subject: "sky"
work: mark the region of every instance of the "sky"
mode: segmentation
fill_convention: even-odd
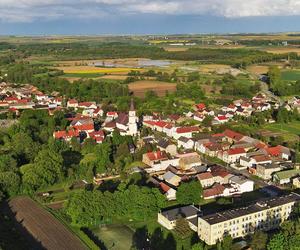
[[[177,34],[192,33],[196,34],[203,33],[252,33],[300,31],[300,0],[0,0],[0,35],[83,35],[120,34]]]

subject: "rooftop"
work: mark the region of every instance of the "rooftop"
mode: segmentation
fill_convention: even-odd
[[[282,205],[293,202],[298,202],[300,199],[300,195],[299,195],[295,193],[291,193],[291,194],[286,195],[268,199],[262,200],[254,204],[236,209],[233,209],[221,212],[208,215],[201,217],[204,220],[211,225],[238,218],[247,215],[254,213],[263,211],[264,210]]]
[[[188,205],[188,206],[181,207],[168,210],[161,212],[161,214],[169,220],[172,221],[179,219],[180,217],[181,216],[185,218],[193,217],[198,215],[200,211],[201,210],[192,205]]]

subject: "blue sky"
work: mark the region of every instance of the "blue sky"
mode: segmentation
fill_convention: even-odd
[[[29,0],[0,0],[0,35],[21,35],[74,34],[158,34],[203,33],[271,32],[300,31],[300,0],[30,0]]]

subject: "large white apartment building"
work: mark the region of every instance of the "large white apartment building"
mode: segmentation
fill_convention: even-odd
[[[254,204],[242,208],[234,209],[199,217],[198,220],[198,234],[201,240],[205,241],[209,245],[213,245],[222,240],[224,235],[229,235],[233,238],[242,237],[251,233],[258,229],[264,231],[266,231],[277,228],[282,222],[288,219],[292,211],[294,204],[300,200],[300,195],[292,192],[291,194],[274,198],[262,200]]]

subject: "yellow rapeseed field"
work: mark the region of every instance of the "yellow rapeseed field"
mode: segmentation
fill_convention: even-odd
[[[61,67],[60,70],[61,68],[64,72],[65,73],[74,74],[78,74],[78,73],[82,74],[97,73],[104,73],[102,74],[108,73],[106,74],[115,73],[124,73],[129,72],[132,70],[139,70],[141,69],[131,68],[104,68],[92,67],[88,67],[82,66],[78,67],[74,66],[76,67]]]

